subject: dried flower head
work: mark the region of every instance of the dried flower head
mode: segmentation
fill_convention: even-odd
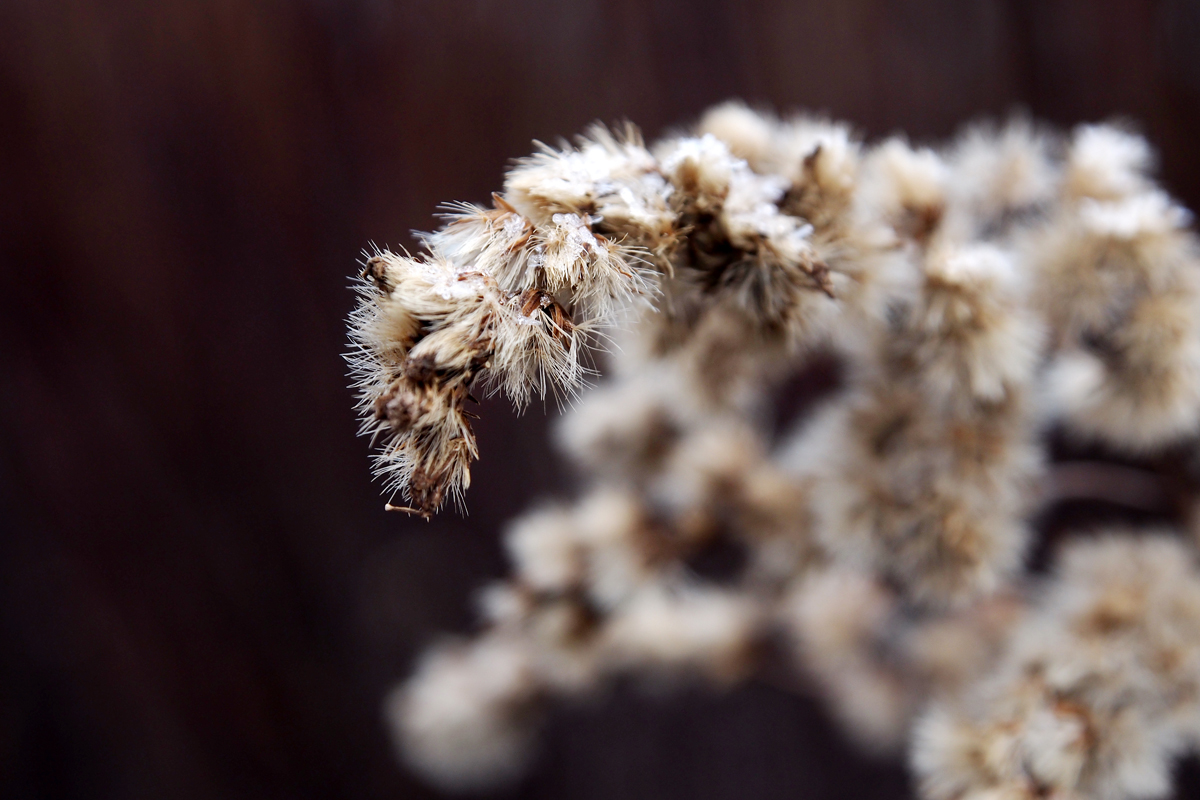
[[[514,776],[529,757],[546,703],[597,692],[617,678],[719,685],[784,671],[813,684],[854,738],[876,751],[909,750],[927,800],[1156,797],[1168,790],[1171,759],[1200,745],[1200,585],[1194,544],[1165,534],[1100,536],[1070,544],[1055,575],[1038,578],[1024,570],[1036,513],[1070,482],[1046,454],[1050,426],[1121,451],[1182,453],[1193,462],[1200,429],[1200,252],[1189,213],[1154,185],[1146,141],[1118,127],[1092,124],[1063,136],[1023,119],[972,126],[945,147],[917,146],[901,137],[866,143],[846,125],[806,115],[783,119],[731,102],[707,112],[693,130],[647,145],[634,127],[594,127],[573,145],[546,146],[514,165],[489,207],[455,203],[415,256],[381,252],[368,259],[352,324],[363,431],[380,441],[377,470],[425,518],[466,489],[477,447],[469,423],[474,390],[500,389],[520,407],[535,395],[582,390],[593,352],[607,349],[605,377],[565,414],[557,439],[585,479],[580,496],[531,511],[511,524],[503,537],[513,570],[480,593],[481,632],[431,649],[387,705],[398,743],[410,766],[447,789],[473,788]],[[841,383],[792,424],[772,423],[779,387],[808,376],[815,351],[838,364]]]

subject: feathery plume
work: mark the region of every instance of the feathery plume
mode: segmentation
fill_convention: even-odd
[[[926,800],[1056,797],[1152,798],[1168,791],[1172,759],[1200,745],[1200,590],[1194,543],[1159,534],[1099,536],[1069,545],[1054,576],[1038,579],[1023,570],[1035,518],[1065,474],[1045,457],[1049,426],[1135,454],[1173,448],[1194,459],[1200,424],[1200,253],[1189,213],[1154,184],[1147,142],[1113,125],[1083,126],[1064,136],[1017,116],[1002,125],[976,124],[942,147],[916,145],[899,136],[867,143],[846,124],[806,115],[782,118],[731,102],[707,112],[693,129],[648,145],[634,126],[602,127],[516,162],[489,206],[451,204],[417,255],[376,252],[366,263],[351,324],[362,427],[381,447],[375,466],[410,512],[429,518],[449,497],[460,501],[478,452],[470,424],[475,391],[500,390],[519,406],[550,393],[580,393],[558,429],[558,444],[583,477],[578,497],[545,504],[514,521],[503,534],[511,572],[479,593],[480,632],[433,646],[388,701],[388,717],[405,761],[447,790],[470,790],[515,777],[536,751],[536,730],[549,704],[592,695],[618,679],[723,686],[755,677],[816,690],[851,737],[877,753],[908,747]],[[815,352],[836,362],[841,382],[788,425],[772,420],[780,388],[802,382]],[[582,392],[594,355],[605,360],[604,380]]]

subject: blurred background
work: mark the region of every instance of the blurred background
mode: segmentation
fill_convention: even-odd
[[[920,141],[947,137],[964,121],[1021,108],[1060,125],[1118,117],[1133,119],[1160,151],[1163,184],[1192,208],[1200,207],[1200,3],[1181,0],[835,0],[828,2],[701,0],[426,0],[3,0],[0,28],[0,798],[435,798],[394,761],[381,720],[380,699],[438,632],[470,630],[472,589],[505,570],[497,538],[503,523],[537,498],[571,489],[546,439],[553,406],[515,415],[504,400],[485,401],[468,517],[448,511],[428,524],[385,513],[346,386],[344,319],[354,303],[348,280],[367,245],[412,245],[409,229],[431,229],[440,201],[486,201],[509,160],[598,120],[634,119],[652,137],[731,96],[776,108],[825,110],[875,138],[902,129]],[[817,702],[753,684],[723,696],[648,697],[631,692],[555,715],[534,773],[498,796],[513,798],[903,798],[911,795],[903,767],[857,754],[831,726]],[[1177,797],[1200,797],[1200,768],[1186,763]]]

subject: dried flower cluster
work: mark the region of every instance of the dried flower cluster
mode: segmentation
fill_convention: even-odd
[[[352,327],[364,430],[383,441],[377,465],[411,512],[427,517],[466,488],[476,450],[467,405],[477,384],[500,388],[520,406],[536,393],[581,391],[595,347],[611,342],[606,379],[580,396],[560,426],[560,445],[590,481],[579,499],[538,509],[514,522],[504,536],[514,572],[481,594],[482,632],[434,646],[388,703],[403,755],[415,768],[446,788],[472,788],[517,774],[533,750],[538,719],[552,700],[592,694],[620,675],[729,683],[784,668],[814,684],[852,735],[874,750],[909,748],[922,793],[929,800],[1162,796],[1174,756],[1200,744],[1200,567],[1184,534],[1121,532],[1069,541],[1049,577],[1026,572],[1032,516],[1047,499],[1047,431],[1053,427],[1135,456],[1193,444],[1200,427],[1200,250],[1187,213],[1151,181],[1151,153],[1142,138],[1112,126],[1085,126],[1064,137],[1017,119],[1001,127],[975,126],[943,148],[916,147],[900,137],[866,145],[846,126],[806,116],[782,120],[730,103],[708,112],[691,133],[646,146],[635,129],[594,128],[574,146],[548,147],[515,165],[489,208],[456,204],[417,256],[380,252],[368,261]],[[842,364],[843,387],[780,435],[769,424],[773,393],[821,351]],[[729,567],[711,575],[695,566],[716,552]]]

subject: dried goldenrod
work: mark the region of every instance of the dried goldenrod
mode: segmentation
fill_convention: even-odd
[[[895,752],[908,742],[923,795],[931,800],[1037,797],[1149,798],[1167,791],[1170,759],[1200,743],[1200,582],[1193,545],[1159,536],[1116,536],[1071,544],[1056,575],[1034,580],[1024,569],[1033,515],[1045,495],[1045,439],[1050,426],[1130,452],[1192,447],[1200,430],[1200,249],[1187,212],[1153,184],[1147,143],[1114,126],[1082,126],[1067,137],[1017,117],[1003,125],[975,125],[944,147],[917,146],[901,137],[866,144],[846,125],[810,116],[782,119],[728,103],[706,113],[694,129],[647,146],[635,128],[593,128],[573,146],[545,147],[515,164],[489,206],[449,205],[442,229],[423,236],[420,255],[377,253],[367,262],[352,326],[363,429],[380,443],[377,468],[411,511],[426,517],[467,488],[476,446],[469,422],[475,391],[503,390],[518,406],[550,392],[579,392],[594,349],[608,350],[605,380],[580,396],[560,425],[558,443],[589,480],[579,499],[541,507],[515,521],[504,535],[513,573],[481,592],[481,633],[434,647],[389,701],[389,716],[408,764],[448,789],[472,788],[515,776],[533,751],[537,723],[548,702],[595,692],[619,676],[723,684],[784,667],[817,686],[839,720],[866,746]],[[840,385],[791,426],[772,426],[773,395],[820,351],[840,364]]]

